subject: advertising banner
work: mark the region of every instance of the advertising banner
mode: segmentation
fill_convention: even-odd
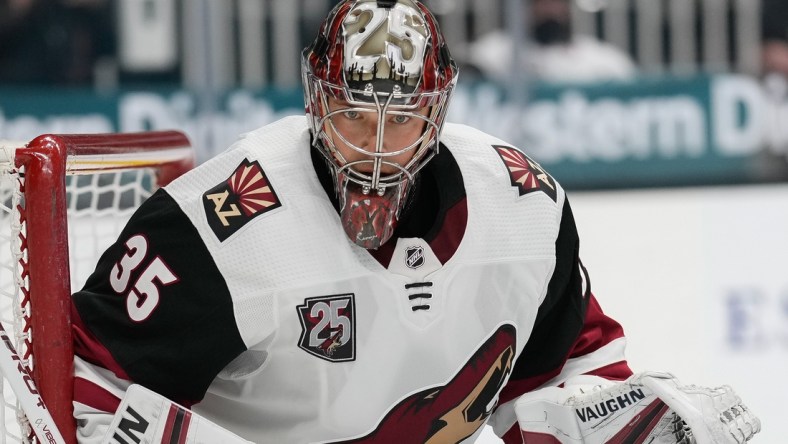
[[[455,93],[448,120],[468,124],[497,136],[529,153],[568,189],[591,189],[764,182],[788,179],[788,100],[785,83],[769,88],[752,77],[729,75],[712,76],[641,78],[636,81],[575,86],[536,85],[523,101],[499,84],[462,84]],[[124,90],[107,94],[90,91],[34,90],[0,90],[0,139],[28,140],[42,133],[126,132],[153,129],[181,129],[190,136],[201,162],[229,146],[240,134],[283,117],[304,112],[301,89],[252,91],[237,90],[218,95],[180,90]]]
[[[449,118],[471,124],[520,146],[541,163],[568,188],[584,189],[756,182],[786,179],[786,153],[788,149],[788,105],[784,92],[768,89],[751,77],[722,75],[684,78],[642,78],[635,82],[609,83],[574,87],[542,85],[535,87],[524,108],[507,100],[507,91],[489,84],[477,85],[457,95]]]

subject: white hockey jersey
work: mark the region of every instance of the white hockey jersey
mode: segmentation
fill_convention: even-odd
[[[577,235],[565,194],[559,184],[519,149],[466,126],[446,124],[440,153],[423,172],[438,199],[434,222],[423,237],[396,236],[374,253],[357,246],[345,236],[335,209],[314,168],[306,119],[292,116],[243,136],[232,148],[165,187],[143,205],[102,259],[87,285],[73,297],[76,350],[75,414],[80,421],[80,442],[98,442],[110,415],[129,383],[134,381],[188,406],[222,426],[256,443],[449,443],[472,442],[487,421],[509,442],[520,442],[511,403],[519,395],[544,385],[556,385],[569,376],[588,372],[614,378],[630,375],[623,356],[623,334],[618,324],[603,315],[591,294],[586,273],[579,261]]]

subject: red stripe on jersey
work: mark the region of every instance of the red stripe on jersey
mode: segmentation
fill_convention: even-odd
[[[591,371],[584,374],[589,375],[598,376],[609,380],[620,381],[624,381],[634,374],[628,365],[627,361],[620,361]]]
[[[519,426],[517,422],[501,437],[505,444],[524,444],[524,438]]]
[[[108,413],[112,413],[116,411],[121,402],[120,398],[103,388],[90,381],[80,377],[74,377],[74,401],[80,403],[97,410]]]
[[[561,444],[559,440],[552,435],[540,433],[522,431],[522,442],[526,444]]]
[[[89,363],[102,367],[111,371],[119,378],[126,380],[132,379],[128,375],[117,362],[106,347],[86,328],[73,303],[71,309],[71,320],[75,354]]]
[[[595,351],[617,339],[624,337],[624,333],[620,324],[611,318],[604,314],[596,298],[591,293],[583,327],[568,357],[573,358],[589,354]]]
[[[467,224],[468,213],[467,206],[467,199],[463,198],[448,210],[444,218],[444,222],[435,238],[430,242],[430,246],[439,261],[443,264],[447,263],[457,250],[464,236]]]

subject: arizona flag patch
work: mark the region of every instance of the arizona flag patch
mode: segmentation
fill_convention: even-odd
[[[222,243],[256,217],[281,206],[280,201],[258,162],[254,162],[244,159],[231,176],[225,181],[203,194],[203,202],[208,223],[216,236]]]
[[[500,156],[509,172],[512,186],[517,187],[520,197],[533,192],[541,191],[548,195],[554,202],[557,201],[557,194],[556,185],[554,179],[546,173],[542,167],[520,151],[514,148],[505,146],[492,146]]]

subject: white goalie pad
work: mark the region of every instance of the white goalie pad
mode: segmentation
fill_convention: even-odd
[[[707,388],[694,386],[683,386],[672,374],[648,372],[635,375],[625,382],[578,392],[574,390],[554,387],[545,388],[525,395],[516,402],[515,411],[525,443],[598,444],[611,443],[688,444],[743,444],[760,430],[760,421],[754,416],[730,387]]]
[[[218,443],[235,444],[252,444],[245,440],[189,410],[152,391],[136,384],[130,386],[125,395],[101,444],[167,444],[171,443],[186,444],[214,444]]]

